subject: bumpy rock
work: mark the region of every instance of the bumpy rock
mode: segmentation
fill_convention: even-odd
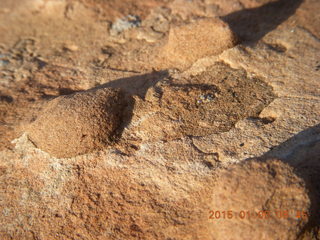
[[[208,56],[220,54],[223,51],[236,45],[237,39],[234,33],[230,29],[227,24],[218,18],[204,18],[191,23],[180,26],[175,26],[170,29],[168,40],[167,44],[161,50],[160,57],[161,61],[160,65],[163,65],[163,67],[184,68],[188,67],[198,59]]]
[[[236,236],[236,239],[296,239],[309,219],[309,213],[310,201],[303,181],[293,173],[292,168],[286,164],[278,160],[269,160],[265,162],[261,162],[256,160],[250,160],[231,167],[227,170],[222,171],[214,191],[211,206],[214,212],[212,219],[212,230],[216,239],[234,239],[230,236]],[[225,218],[221,215],[218,219],[218,214],[222,214],[225,210]]]
[[[254,239],[320,239],[319,225],[320,179],[320,133],[319,129],[320,117],[320,23],[317,17],[320,1],[314,0],[208,0],[204,1],[168,0],[146,1],[124,0],[39,1],[2,0],[0,10],[0,29],[7,34],[0,34],[0,53],[10,62],[0,69],[0,208],[0,240],[52,239],[57,240],[84,239],[88,240],[149,239],[161,240]],[[59,95],[90,88],[96,84],[127,89],[145,99],[137,99],[132,110],[132,119],[121,136],[121,143],[106,149],[74,158],[55,158],[34,147],[25,134],[21,137],[15,135],[33,115],[24,112],[37,109],[44,97]],[[203,16],[227,16],[237,34],[249,40],[218,55],[199,59],[186,71],[153,72],[157,67],[154,53],[167,43],[168,25],[176,25],[177,21],[185,22]],[[131,29],[118,36],[109,36],[112,21],[133,13],[142,19],[141,27]],[[247,158],[260,156],[285,159],[305,181],[312,207],[307,213],[309,203],[302,181],[295,177],[290,168],[282,163],[245,162]],[[272,213],[269,219],[228,219],[228,212],[262,210]],[[148,12],[158,6],[163,6],[163,11],[153,16],[154,22],[146,24]],[[300,211],[300,217],[311,215],[309,219],[295,218],[296,213],[290,211],[287,218],[277,219],[276,210],[284,218],[286,209]],[[145,90],[166,76],[173,81],[168,85],[153,86],[145,95]],[[176,68],[173,63],[180,61],[173,48],[172,56],[163,59],[170,61],[166,66]],[[247,75],[229,74],[232,69],[244,69]],[[211,210],[220,212],[220,219],[209,219]],[[64,44],[76,44],[79,51],[69,51]],[[37,130],[39,135],[56,130],[50,127]],[[222,61],[232,68],[214,66],[216,61]],[[4,143],[14,140],[13,144],[3,149]],[[243,161],[244,165],[230,165],[230,163]],[[138,39],[141,30],[149,33]],[[204,45],[209,49],[215,46],[209,42]],[[266,83],[252,82],[256,77]],[[216,177],[222,167],[228,168]],[[208,92],[202,85],[212,86]],[[74,131],[75,124],[65,132]],[[299,8],[291,9],[301,1]],[[64,151],[63,144],[55,140]],[[43,137],[42,142],[51,142]],[[125,132],[132,134],[126,137]]]
[[[261,111],[273,101],[276,97],[271,87],[262,80],[256,77],[249,77],[244,70],[234,69],[223,63],[218,62],[200,74],[186,78],[177,78],[160,81],[153,87],[147,90],[145,101],[137,99],[135,103],[134,111],[135,113],[129,126],[130,133],[145,141],[153,141],[159,139],[176,139],[185,136],[206,136],[212,134],[230,131],[239,120],[250,117],[257,117]]]
[[[37,118],[28,128],[27,132],[30,139],[36,146],[56,157],[70,157],[90,152],[97,149],[101,149],[112,142],[122,121],[123,111],[127,104],[123,92],[116,89],[101,89],[75,93],[71,95],[61,96],[50,101]]]

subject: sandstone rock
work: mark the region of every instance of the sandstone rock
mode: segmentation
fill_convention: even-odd
[[[75,93],[71,95],[61,96],[51,100],[39,115],[37,119],[29,126],[27,130],[30,140],[38,147],[56,157],[69,157],[90,152],[96,150],[101,149],[107,145],[111,144],[114,139],[117,130],[121,125],[124,108],[128,104],[124,97],[124,93],[119,90],[113,89],[101,89]]]
[[[294,140],[288,144],[278,153],[272,156],[277,158],[284,159],[286,155],[290,155],[298,145],[305,145],[305,143],[319,141],[319,127],[315,128],[320,122],[320,103],[319,99],[320,93],[320,73],[317,69],[318,63],[318,53],[320,50],[319,40],[306,30],[298,27],[295,28],[283,27],[268,34],[264,39],[264,44],[262,41],[254,47],[240,45],[224,52],[219,57],[222,61],[227,63],[233,68],[245,69],[248,75],[262,77],[268,85],[271,85],[277,98],[263,110],[257,119],[245,119],[238,122],[235,127],[228,132],[220,134],[216,134],[202,138],[194,139],[195,144],[202,152],[219,153],[221,161],[228,162],[238,161],[262,155],[291,138]],[[277,42],[279,50],[281,45],[286,47],[286,52],[280,52],[269,47]],[[299,158],[294,161],[303,161],[303,159]],[[300,134],[306,131],[306,134]]]
[[[234,33],[230,29],[227,24],[218,18],[203,18],[187,24],[172,27],[169,32],[168,42],[160,51],[160,66],[164,68],[186,68],[196,61],[197,59],[212,55],[215,55],[219,54],[225,50],[232,47],[237,43],[237,39]]]
[[[0,54],[9,54],[9,62],[0,69],[0,240],[46,239],[63,240],[79,239],[92,240],[149,239],[161,240],[254,239],[299,239],[307,240],[320,238],[318,230],[320,225],[319,210],[320,189],[319,144],[320,103],[319,20],[317,16],[320,0],[304,0],[294,13],[291,7],[301,0],[219,0],[189,1],[185,0],[115,1],[90,0],[66,1],[2,0],[0,10],[0,29],[7,34],[0,35]],[[116,145],[104,148],[113,141],[101,144],[103,151],[87,150],[95,152],[69,158],[56,158],[38,149],[29,140],[26,134],[16,135],[46,98],[91,88],[98,84],[128,90],[137,96],[132,111],[132,120]],[[244,42],[219,54],[197,58],[193,56],[219,46],[221,34],[212,35],[215,30],[199,23],[199,17],[222,16],[232,15],[236,34],[254,42]],[[209,210],[228,211],[257,211],[262,209],[274,214],[268,219],[209,219]],[[110,37],[110,23],[129,14],[139,16],[142,21],[140,27],[125,31],[117,37]],[[203,26],[189,30],[202,32],[170,47],[167,39],[171,24],[171,35],[187,26]],[[42,137],[41,145],[56,144],[65,153],[66,149],[83,149],[76,136],[72,146],[62,144],[68,140]],[[151,71],[161,68],[184,68],[192,65],[187,71],[168,71],[170,84],[162,85],[161,77]],[[51,134],[58,126],[48,124],[39,130],[33,122],[29,128],[29,134]],[[259,156],[281,159],[294,167],[294,172],[304,180],[306,187],[287,165],[278,161],[246,161]],[[306,218],[294,219],[294,212],[288,212],[288,218],[278,219],[275,211],[283,215],[285,208],[298,210]],[[77,51],[62,51],[62,43],[73,43],[80,47]],[[48,110],[36,119],[53,118],[62,126],[57,112],[50,116]],[[188,40],[193,43],[193,52],[181,52],[180,48]],[[203,40],[210,36],[208,43],[196,45],[192,41],[202,34]],[[146,18],[152,9],[161,5],[165,10]],[[77,105],[81,111],[88,112],[90,100]],[[67,121],[70,127],[62,130],[74,134],[76,125]],[[77,125],[96,130],[88,120]],[[214,93],[219,89],[213,97],[202,85],[211,86]],[[116,107],[121,122],[123,111]],[[276,2],[266,10],[264,4]],[[77,112],[68,119],[84,115]],[[14,139],[9,149],[3,146]],[[224,63],[222,68],[217,66],[216,62]],[[216,45],[209,43],[218,38]],[[244,163],[233,166],[234,161]],[[59,97],[63,102],[69,97]],[[197,100],[202,100],[203,104],[196,104]],[[144,91],[151,87],[146,96]],[[38,7],[31,7],[36,1]]]
[[[247,162],[242,165],[234,165],[214,176],[217,169],[204,162],[205,155],[193,148],[190,139],[145,144],[135,155],[127,156],[110,149],[90,155],[83,155],[76,158],[56,159],[39,151],[35,151],[32,145],[27,142],[27,138],[20,138],[16,143],[15,152],[0,153],[0,194],[1,200],[0,205],[0,239],[31,239],[35,236],[41,239],[52,238],[60,240],[82,237],[89,240],[99,239],[103,240],[116,239],[188,239],[192,240],[213,239],[258,239],[261,234],[266,234],[260,239],[293,239],[309,219],[295,219],[291,212],[288,218],[280,219],[273,215],[270,219],[222,219],[215,221],[209,218],[209,210],[232,210],[236,212],[243,210],[251,211],[263,209],[272,211],[290,209],[308,211],[309,201],[302,180],[294,175],[291,168],[282,162],[273,160],[265,163],[257,161]]]
[[[135,114],[128,128],[130,134],[135,135],[145,141],[149,141],[175,139],[184,136],[206,136],[214,133],[229,132],[239,120],[250,117],[257,117],[262,110],[274,100],[275,96],[271,87],[262,80],[256,77],[249,77],[244,70],[234,69],[223,63],[217,62],[200,74],[186,78],[182,78],[160,81],[153,87],[148,90],[144,101],[137,99],[134,109]]]
[[[251,160],[233,166],[221,172],[213,192],[213,198],[211,206],[214,211],[219,211],[221,215],[223,211],[232,211],[232,216],[222,216],[217,219],[218,214],[211,219],[213,236],[215,240],[224,239],[289,239],[296,240],[309,218],[309,214],[310,201],[302,180],[293,173],[293,169],[286,164],[278,160],[269,160],[265,162],[260,162],[256,160]]]

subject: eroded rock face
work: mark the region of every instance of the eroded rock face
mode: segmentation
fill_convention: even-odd
[[[289,166],[277,160],[268,161],[264,163],[256,160],[232,166],[216,175],[210,169],[198,166],[202,157],[185,142],[186,149],[180,149],[177,141],[175,147],[168,143],[163,145],[155,144],[148,149],[142,150],[135,156],[124,156],[111,151],[95,153],[90,157],[83,155],[76,158],[56,159],[27,147],[21,138],[18,143],[20,153],[8,153],[10,161],[0,161],[0,194],[1,200],[0,235],[1,239],[33,239],[35,235],[40,239],[56,239],[60,240],[81,238],[90,240],[131,239],[188,239],[192,240],[215,239],[296,239],[308,218],[297,219],[292,211],[287,218],[278,219],[274,211],[295,210],[308,211],[310,203],[302,180],[295,175]],[[234,215],[242,211],[254,212],[260,210],[273,212],[269,219],[241,219],[237,218],[225,219],[209,219],[211,210],[222,212],[232,210]],[[177,158],[176,152],[186,155]],[[23,162],[20,155],[25,156]]]
[[[56,157],[70,157],[101,149],[107,145],[111,144],[122,122],[123,112],[128,103],[125,99],[124,93],[116,89],[100,89],[98,90],[91,90],[58,97],[50,101],[45,107],[34,122],[30,124],[27,131],[30,139],[36,146]]]
[[[248,239],[281,239],[307,240],[319,238],[320,160],[319,130],[320,116],[320,71],[319,50],[320,25],[316,17],[320,4],[319,0],[304,0],[296,10],[295,5],[301,1],[270,0],[142,1],[64,0],[58,1],[2,0],[0,8],[0,29],[7,33],[0,36],[0,240],[17,240],[72,240],[76,239],[95,240],[143,239],[167,240]],[[118,143],[109,147],[120,126],[115,119],[122,121],[122,98],[105,109],[102,104],[109,96],[101,97],[101,103],[91,103],[100,93],[82,92],[89,101],[75,101],[75,107],[64,108],[76,95],[60,97],[38,116],[37,124],[44,124],[41,130],[34,123],[29,126],[29,133],[38,139],[37,146],[49,149],[52,155],[40,151],[29,140],[26,134],[16,135],[20,127],[24,127],[48,96],[55,96],[92,88],[98,84],[122,89],[138,96],[131,112],[132,120]],[[225,32],[214,24],[200,23],[202,17],[227,16],[224,18],[243,42],[239,45],[225,50],[221,54],[214,52],[229,41]],[[273,215],[268,219],[231,219],[210,220],[210,210],[239,212],[252,213],[261,210]],[[142,21],[140,27],[128,29],[116,36],[110,36],[111,23],[129,14],[138,15]],[[79,141],[84,126],[92,132],[85,149],[92,153],[77,156],[85,148]],[[246,161],[260,156],[280,159],[290,164],[305,183],[293,173],[291,168],[279,161]],[[292,211],[285,215],[286,210],[295,210],[308,217],[298,220]],[[66,156],[74,154],[78,157],[54,158],[61,150]],[[115,117],[101,121],[99,113]],[[214,54],[200,58],[208,50]],[[163,78],[173,79],[164,85]],[[218,66],[216,62],[223,62],[226,66]],[[184,71],[174,71],[167,68],[177,68]],[[219,28],[223,33],[213,34]],[[97,121],[97,128],[90,125]],[[308,189],[310,200],[305,196]],[[209,41],[203,45],[202,38]],[[146,89],[151,87],[144,99]],[[163,73],[153,72],[160,69]]]
[[[129,127],[131,134],[136,135],[143,140],[168,139],[179,138],[183,136],[203,136],[215,133],[226,132],[233,128],[237,121],[249,117],[257,117],[262,110],[273,101],[276,96],[273,92],[272,87],[267,84],[261,79],[247,76],[246,71],[234,69],[223,63],[218,62],[200,74],[186,79],[176,79],[160,82],[152,88],[148,90],[145,101],[137,99],[135,107],[135,113]]]
[[[297,239],[304,226],[308,221],[310,213],[309,214],[310,201],[305,188],[303,180],[296,176],[290,166],[278,160],[269,160],[265,162],[260,162],[256,160],[251,160],[233,166],[221,172],[214,190],[211,204],[213,211],[219,211],[222,215],[222,211],[232,211],[232,216],[221,217],[217,220],[213,215],[212,222],[212,229],[215,239],[235,239],[230,236],[236,236],[236,239]]]
[[[230,130],[238,120],[248,117],[255,117],[276,97],[273,93],[272,88],[261,79],[248,77],[245,71],[231,68],[227,65],[222,63],[217,63],[201,74],[187,79],[187,84],[174,84],[163,87],[160,103],[163,112],[172,119],[177,119],[182,121],[180,132],[188,135],[192,135],[196,136],[220,132],[225,132]]]
[[[203,18],[190,23],[179,26],[175,26],[170,29],[167,43],[160,52],[160,57],[161,61],[160,65],[164,68],[186,68],[196,61],[197,59],[212,55],[220,54],[223,51],[236,45],[237,41],[235,34],[231,31],[227,24],[218,18]]]

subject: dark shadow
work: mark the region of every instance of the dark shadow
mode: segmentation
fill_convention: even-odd
[[[59,90],[59,95],[66,95],[71,94],[76,92],[78,91],[73,89],[67,88],[59,88],[58,92]]]
[[[286,20],[295,13],[296,9],[299,7],[303,0],[279,0],[275,2],[268,3],[258,8],[246,9],[232,13],[222,17],[223,20],[228,23],[231,28],[239,37],[241,41],[249,43],[253,43],[258,41],[269,32],[275,29],[279,25]]]
[[[167,70],[157,72],[155,71],[150,73],[124,78],[117,79],[113,81],[103,84],[87,90],[74,90],[66,88],[59,88],[59,96],[64,95],[64,97],[69,98],[73,96],[73,93],[79,92],[92,91],[99,89],[106,88],[121,88],[124,92],[124,96],[127,102],[127,104],[122,112],[123,116],[120,125],[113,135],[112,140],[115,143],[120,142],[122,134],[124,130],[130,123],[133,115],[134,103],[133,95],[137,95],[144,99],[146,93],[149,88],[153,86],[158,82],[170,76]],[[49,100],[58,97],[51,95],[43,95],[41,98]],[[131,146],[127,146],[134,149],[136,147],[133,145]]]
[[[280,145],[275,147],[262,156],[261,160],[264,160],[272,158],[277,158],[287,163],[293,167],[296,174],[304,180],[308,191],[311,202],[310,216],[309,221],[303,232],[312,232],[316,228],[320,227],[320,179],[320,124],[318,124],[297,134]]]
[[[4,102],[11,103],[15,100],[10,96],[6,95],[1,95],[1,92],[0,95],[0,102]]]
[[[285,161],[291,165],[297,165],[301,162],[301,158],[305,158],[305,154],[304,151],[307,147],[320,140],[320,124],[319,124],[300,132],[291,138],[279,145],[273,148],[262,156],[265,158],[277,158],[281,159]],[[320,155],[320,148],[319,153]]]
[[[122,122],[119,127],[116,131],[114,135],[113,141],[116,143],[120,143],[122,134],[124,130],[130,123],[133,116],[134,104],[134,100],[133,95],[137,95],[144,99],[146,93],[149,88],[153,86],[158,82],[164,79],[169,77],[169,73],[166,69],[162,71],[156,72],[156,71],[149,73],[141,75],[124,78],[118,79],[98,86],[90,90],[105,88],[119,88],[123,90],[127,101],[127,106],[123,110]],[[135,151],[139,148],[134,144],[126,143],[126,148],[125,152]],[[119,150],[122,154],[126,154],[125,153],[124,153]]]
[[[85,90],[76,90],[69,88],[56,88],[57,94],[47,94],[42,92],[41,99],[46,100],[50,100],[55,98],[59,96],[67,96],[77,92],[81,92]],[[47,86],[43,85],[40,85],[40,88],[41,90],[46,89]]]
[[[145,95],[148,89],[153,86],[158,82],[170,76],[167,70],[163,70],[163,71],[156,72],[156,71],[149,73],[141,75],[124,78],[118,79],[98,86],[95,88],[119,88],[132,95],[137,95],[143,98],[144,98]]]

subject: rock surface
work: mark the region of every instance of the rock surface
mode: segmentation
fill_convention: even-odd
[[[221,62],[217,62],[205,71],[200,74],[186,78],[168,79],[159,82],[153,87],[148,90],[145,97],[145,101],[137,99],[134,109],[135,114],[130,123],[127,131],[129,135],[134,135],[144,141],[165,140],[179,138],[185,136],[206,136],[215,133],[228,132],[241,119],[258,117],[260,113],[266,106],[272,102],[275,97],[271,87],[266,84],[263,80],[253,77],[248,77],[245,71],[231,68],[227,65]]]
[[[302,240],[319,239],[320,219],[319,210],[320,142],[320,21],[318,14],[319,0],[212,0],[198,1],[176,0],[127,0],[123,1],[81,0],[0,0],[0,31],[7,34],[0,34],[0,239],[9,240],[81,239],[86,240],[153,239],[165,240],[248,239],[292,239]],[[231,211],[248,215],[263,210],[262,217],[269,211],[270,219],[229,219],[221,219],[223,211]],[[110,34],[118,19],[125,19],[129,14],[140,19],[133,27],[123,28],[114,35]],[[220,211],[220,221],[210,220],[211,211]],[[86,144],[80,141],[83,134],[89,137]],[[239,42],[234,42],[234,35],[239,36]]]
[[[119,90],[104,88],[106,89],[91,90],[58,97],[50,101],[39,114],[37,118],[27,128],[27,132],[30,139],[36,146],[56,157],[71,157],[97,150],[102,149],[111,144],[116,138],[117,132],[124,120],[126,109],[129,103],[129,99],[125,99],[124,93]]]
[[[211,205],[214,213],[211,212],[212,229],[215,239],[232,239],[235,235],[239,239],[252,238],[267,239],[295,239],[299,236],[309,219],[310,200],[302,179],[298,177],[293,173],[293,169],[279,160],[269,160],[265,162],[261,162],[254,160],[249,160],[238,165],[234,165],[222,171],[217,180],[217,184],[214,189]]]
[[[179,68],[183,69],[192,65],[197,60],[204,57],[220,54],[226,49],[234,47],[237,42],[237,38],[233,32],[232,32],[227,24],[218,18],[204,18],[179,26],[172,27],[169,32],[168,41],[159,54],[162,68]]]

